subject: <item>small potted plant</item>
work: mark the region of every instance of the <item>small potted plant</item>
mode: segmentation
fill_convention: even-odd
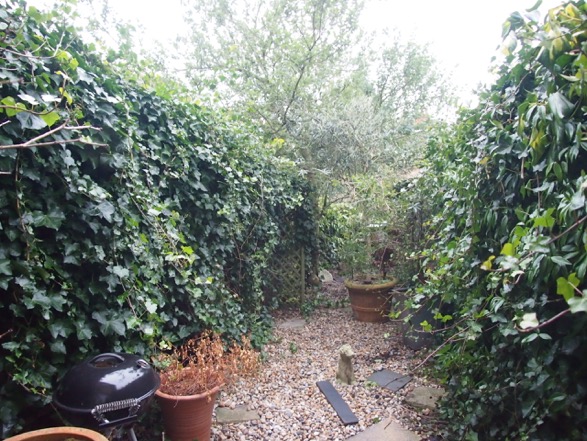
[[[351,269],[347,273],[350,277],[345,278],[345,286],[348,290],[353,315],[358,321],[373,322],[381,322],[387,320],[389,311],[390,290],[396,285],[397,279],[388,276],[388,271],[393,250],[386,241],[381,239],[384,237],[382,226],[370,224],[365,226],[360,232],[349,239],[343,250],[347,269]]]
[[[341,260],[343,270],[346,274],[345,285],[348,290],[354,317],[358,320],[373,322],[385,321],[389,318],[391,291],[396,289],[399,282],[408,283],[415,274],[414,261],[407,256],[413,251],[411,245],[412,231],[415,226],[410,214],[411,202],[405,199],[401,184],[391,179],[387,180],[364,179],[356,183],[360,190],[355,193],[365,195],[362,199],[354,201],[347,215],[345,241],[342,247]]]
[[[252,348],[249,340],[245,336],[240,344],[234,342],[227,347],[218,334],[207,331],[198,337],[191,338],[168,354],[159,357],[156,364],[160,367],[161,386],[155,395],[163,415],[163,423],[166,436],[173,441],[208,441],[210,437],[214,404],[221,387],[231,384],[240,376],[253,374],[257,370],[259,363],[259,353]]]

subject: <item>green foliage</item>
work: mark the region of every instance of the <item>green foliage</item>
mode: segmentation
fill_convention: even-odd
[[[412,167],[414,158],[422,153],[430,120],[436,118],[439,109],[447,106],[451,96],[446,79],[434,59],[425,48],[412,41],[402,41],[398,35],[382,37],[383,43],[377,44],[359,26],[363,2],[355,0],[246,0],[232,1],[213,0],[206,2],[193,2],[186,13],[190,31],[189,41],[181,41],[180,54],[189,51],[187,73],[195,75],[193,82],[198,90],[207,91],[220,103],[229,102],[234,111],[254,121],[267,139],[281,138],[285,139],[276,153],[295,159],[304,170],[314,174],[314,182],[322,193],[327,193],[333,180],[378,170],[381,166]]]
[[[429,146],[430,171],[422,184],[433,193],[437,214],[431,226],[431,246],[424,253],[427,265],[426,284],[418,288],[417,296],[451,306],[444,344],[438,349],[436,369],[450,391],[442,410],[449,422],[450,439],[481,440],[582,440],[587,430],[587,355],[586,312],[587,232],[586,177],[587,145],[585,138],[586,86],[587,4],[579,0],[552,10],[542,24],[535,10],[525,16],[514,12],[504,26],[504,62],[498,69],[499,78],[493,87],[481,94],[479,108],[463,113],[455,130],[442,133]]]
[[[18,412],[35,401],[38,406],[48,402],[53,385],[59,375],[82,358],[102,351],[124,351],[149,356],[160,343],[175,343],[208,327],[235,338],[248,333],[257,346],[267,341],[269,321],[262,289],[267,262],[288,229],[288,240],[316,244],[313,214],[306,201],[311,189],[290,162],[275,160],[246,127],[201,107],[167,99],[127,81],[94,50],[83,44],[70,26],[66,9],[43,14],[19,1],[10,0],[0,12],[0,208],[0,389],[3,437],[19,426]]]
[[[429,208],[427,201],[427,195],[414,184],[414,177],[400,180],[388,175],[383,177],[357,176],[353,181],[352,189],[349,193],[355,196],[345,203],[333,205],[330,211],[338,216],[338,228],[335,239],[338,243],[337,254],[344,275],[351,277],[370,275],[378,275],[383,278],[394,277],[399,279],[400,283],[409,283],[419,273],[419,259],[415,252],[424,246],[424,230]]]

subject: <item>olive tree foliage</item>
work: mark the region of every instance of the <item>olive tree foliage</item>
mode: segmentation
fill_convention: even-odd
[[[449,101],[445,98],[451,95],[449,86],[437,67],[436,62],[424,47],[402,41],[398,34],[380,50],[373,50],[362,62],[362,68],[358,69],[351,80],[341,86],[334,86],[324,98],[322,105],[306,115],[302,127],[295,135],[301,146],[310,149],[317,168],[328,165],[338,178],[347,181],[351,176],[390,169],[396,174],[399,170],[412,168],[420,157],[429,134],[427,128],[433,125],[429,115],[438,114]]]
[[[446,101],[447,89],[433,58],[421,46],[404,42],[397,36],[389,36],[379,49],[358,25],[364,3],[356,0],[242,0],[237,2],[216,1],[190,3],[188,16],[191,32],[188,41],[182,41],[178,51],[180,57],[188,57],[187,74],[195,88],[203,94],[212,90],[216,99],[230,103],[234,110],[253,120],[268,139],[283,139],[279,153],[287,154],[297,159],[305,170],[318,170],[341,177],[375,170],[377,164],[404,164],[420,143],[414,142],[417,125],[432,107]]]
[[[191,32],[189,60],[187,64],[188,76],[199,91],[219,87],[223,99],[242,107],[252,119],[264,125],[267,133],[278,136],[291,129],[296,123],[296,114],[307,109],[310,104],[320,99],[324,82],[344,78],[345,74],[340,63],[341,57],[351,57],[349,51],[358,37],[358,21],[361,4],[358,0],[245,0],[229,2],[222,0],[215,0],[208,2],[197,2],[189,5],[188,14]]]

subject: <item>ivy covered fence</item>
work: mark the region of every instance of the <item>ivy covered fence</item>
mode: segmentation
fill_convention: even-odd
[[[263,295],[265,270],[275,248],[286,237],[313,252],[315,229],[310,201],[311,188],[290,162],[278,159],[245,125],[182,99],[164,98],[127,79],[91,47],[83,43],[69,23],[74,20],[57,12],[42,13],[16,0],[10,0],[0,14],[0,214],[0,392],[3,437],[23,423],[23,409],[48,403],[56,378],[80,359],[99,352],[116,350],[147,355],[208,327],[235,338],[247,333],[258,346],[266,341],[270,322],[267,308],[273,301]]]

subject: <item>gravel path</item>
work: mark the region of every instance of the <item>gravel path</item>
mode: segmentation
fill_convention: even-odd
[[[374,371],[386,368],[397,373],[406,374],[421,360],[418,354],[402,345],[398,324],[391,322],[379,324],[359,322],[353,319],[350,308],[322,308],[314,312],[303,329],[286,329],[278,326],[289,319],[302,318],[291,313],[280,313],[277,317],[273,341],[265,347],[266,359],[259,375],[251,379],[242,380],[230,389],[221,393],[218,406],[232,408],[243,405],[259,414],[260,419],[236,424],[214,424],[213,441],[230,440],[323,440],[327,441],[344,440],[377,422],[391,419],[421,435],[422,440],[427,439],[433,429],[430,422],[434,418],[428,411],[418,411],[402,404],[405,395],[418,385],[431,385],[426,379],[414,374],[410,383],[398,392],[392,392],[366,380]],[[315,383],[322,380],[330,380],[359,419],[359,424],[344,426]],[[355,352],[354,365],[356,383],[350,386],[335,382],[339,347],[349,343]]]

